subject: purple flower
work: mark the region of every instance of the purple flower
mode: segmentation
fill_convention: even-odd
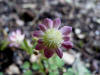
[[[23,42],[25,35],[20,33],[22,32],[19,30],[17,30],[14,32],[15,31],[11,32],[11,33],[8,38],[9,43],[10,41],[10,46],[13,47],[11,46],[17,47]]]
[[[63,55],[62,48],[62,47],[68,49],[72,48],[73,45],[71,41],[70,43],[70,39],[69,34],[72,30],[72,27],[68,26],[65,26],[60,29],[59,28],[61,24],[61,20],[58,18],[52,21],[51,19],[47,18],[45,20],[44,18],[43,24],[39,24],[40,31],[39,29],[39,31],[35,31],[33,32],[33,36],[39,38],[38,43],[36,46],[36,50],[44,50],[44,55],[48,58],[50,58],[55,52],[61,59]]]

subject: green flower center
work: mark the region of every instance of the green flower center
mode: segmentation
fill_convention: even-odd
[[[56,48],[60,47],[62,42],[63,42],[62,35],[62,34],[59,30],[53,29],[48,29],[44,34],[43,39],[44,45],[45,45],[50,48]]]

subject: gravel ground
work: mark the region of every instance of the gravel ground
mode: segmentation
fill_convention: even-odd
[[[48,17],[49,18],[54,19],[58,17],[60,17],[62,22],[62,26],[64,25],[68,25],[73,27],[73,31],[71,35],[72,39],[71,39],[74,44],[72,51],[76,53],[80,53],[82,61],[87,64],[87,62],[90,66],[88,67],[91,72],[99,75],[100,73],[100,1],[98,0],[42,0],[44,1],[40,0],[0,0],[0,40],[4,40],[10,32],[11,32],[17,29],[21,29],[26,36],[26,38],[30,40],[32,36],[30,35],[34,29],[35,31],[37,27],[37,26],[43,19]],[[21,74],[23,72],[20,67],[19,65],[21,65],[25,60],[29,61],[30,56],[25,52],[17,49],[17,50],[12,49],[7,47],[5,51],[0,51],[0,70],[4,72],[6,74],[7,73],[12,75],[12,70],[11,69],[13,66],[17,73],[17,74]],[[37,73],[36,75],[38,75]],[[16,62],[17,61],[19,62]]]

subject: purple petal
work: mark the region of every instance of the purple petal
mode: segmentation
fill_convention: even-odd
[[[47,18],[45,19],[44,19],[43,23],[46,27],[47,28],[52,28],[53,26],[53,21],[51,19]]]
[[[37,44],[35,48],[37,50],[41,50],[45,48],[42,44]]]
[[[12,43],[9,44],[10,48],[11,47],[15,45]]]
[[[43,31],[46,31],[46,26],[43,24],[39,24],[39,28]]]
[[[73,46],[72,42],[68,41],[64,42],[63,41],[62,45],[64,48],[71,49]]]
[[[16,41],[16,36],[9,36],[9,41]]]
[[[53,23],[53,27],[58,29],[61,24],[61,22],[60,18],[58,18],[54,20]]]
[[[63,54],[62,50],[60,48],[56,50],[57,55],[61,58],[62,58]]]
[[[19,47],[19,45],[15,43],[10,43],[9,46],[11,47],[15,46],[13,47]]]
[[[17,33],[13,32],[12,31],[11,36],[16,36],[16,34]]]
[[[33,34],[34,37],[41,37],[43,34],[43,32],[39,30],[40,31],[34,31]]]
[[[69,41],[70,39],[71,38],[67,35],[64,35],[63,37],[64,41]]]
[[[21,31],[20,30],[16,30],[16,34],[19,35],[21,35]]]
[[[65,26],[63,27],[59,30],[63,33],[62,34],[66,35],[70,33],[72,31],[72,27],[68,26]]]
[[[41,39],[39,39],[38,42],[39,44],[43,44],[43,40]]]
[[[45,48],[44,53],[45,57],[50,58],[52,55],[53,57],[54,51],[53,50]]]

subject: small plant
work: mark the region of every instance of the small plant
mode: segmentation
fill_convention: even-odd
[[[62,69],[64,64],[63,60],[59,58],[62,58],[63,56],[63,48],[67,50],[73,47],[73,45],[71,41],[70,42],[70,38],[69,34],[71,33],[72,29],[73,28],[69,26],[65,26],[60,29],[59,28],[61,24],[61,20],[58,18],[54,20],[52,20],[48,18],[46,18],[45,20],[44,18],[43,24],[39,24],[39,26],[40,30],[36,31],[33,32],[33,35],[32,42],[28,42],[28,41],[29,40],[25,39],[25,35],[24,33],[22,34],[21,30],[18,30],[11,32],[9,36],[8,37],[7,43],[3,43],[5,44],[0,48],[4,49],[8,44],[10,46],[8,47],[19,48],[20,48],[24,50],[29,54],[31,54],[29,55],[35,54],[36,51],[39,56],[38,59],[32,63],[31,61],[31,63],[28,61],[24,62],[22,66],[21,65],[21,69],[23,69],[23,75],[33,75],[32,70],[34,70],[35,71],[39,70],[38,71],[44,75],[47,75],[49,72],[49,75],[59,75],[59,69]],[[31,71],[30,68],[32,69]],[[58,55],[55,55],[56,54]]]

